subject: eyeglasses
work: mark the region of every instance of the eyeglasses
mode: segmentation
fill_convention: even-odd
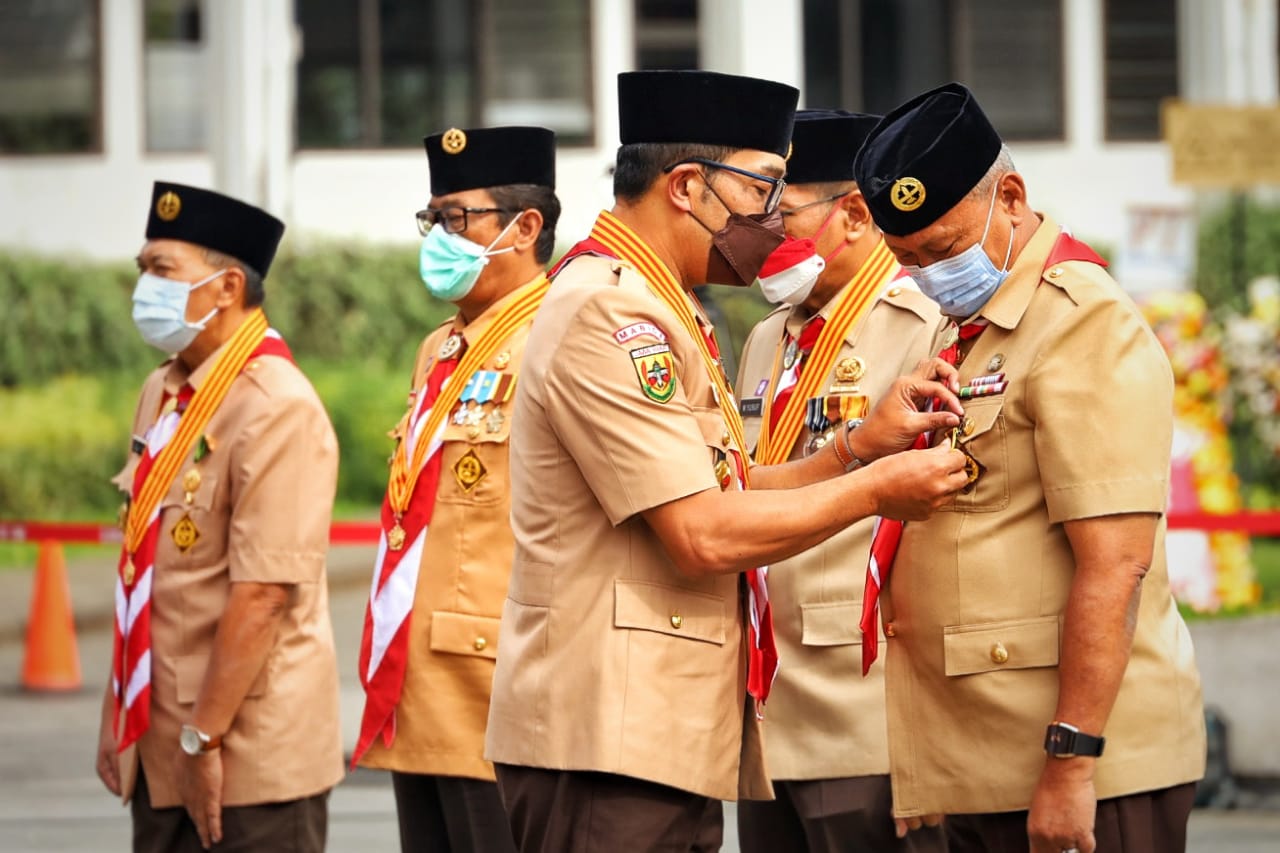
[[[427,208],[416,212],[415,216],[418,229],[421,235],[426,236],[433,227],[438,224],[442,226],[446,233],[460,233],[466,231],[468,224],[468,214],[515,213],[520,211],[507,208],[484,208],[452,206],[443,208]]]
[[[763,188],[755,187],[759,191],[764,193],[764,213],[771,213],[777,208],[786,185],[785,180],[753,172],[713,160],[701,158],[688,158],[672,164],[663,169],[663,173],[669,173],[678,166],[686,164],[698,164],[708,168],[728,171],[768,185],[769,189],[766,193]]]
[[[853,190],[849,190],[787,209],[781,210],[781,215],[786,218],[809,208],[835,201],[844,197]]]

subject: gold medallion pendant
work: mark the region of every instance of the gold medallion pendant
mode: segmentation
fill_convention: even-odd
[[[130,559],[129,557],[123,570],[123,580],[126,585],[132,585],[134,581],[136,573],[135,565],[131,557]]]
[[[200,537],[200,532],[194,522],[188,514],[184,514],[174,526],[171,532],[172,539],[181,552],[185,553],[193,547]]]
[[[387,539],[388,547],[393,551],[400,551],[404,546],[406,538],[406,534],[398,519],[387,535]]]

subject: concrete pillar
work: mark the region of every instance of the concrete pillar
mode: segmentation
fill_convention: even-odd
[[[803,90],[803,5],[801,0],[701,0],[699,7],[699,47],[703,69],[776,80],[802,89],[800,103],[804,103]]]
[[[1105,54],[1102,0],[1076,0],[1063,5],[1064,25],[1063,41],[1064,53],[1066,144],[1071,149],[1095,150],[1102,146],[1104,133],[1105,83]]]
[[[1227,104],[1270,103],[1277,99],[1277,2],[1272,0],[1179,0],[1179,50],[1182,97],[1190,101]]]
[[[101,5],[102,98],[103,148],[106,159],[116,166],[136,164],[146,147],[142,134],[145,122],[142,110],[144,105],[140,89],[144,62],[142,9],[139,0],[104,0]]]
[[[223,0],[207,4],[210,81],[210,153],[213,160],[216,189],[260,206],[288,221],[289,180],[293,145],[295,69],[298,51],[291,0]]]
[[[635,69],[634,5],[632,0],[593,0],[591,9],[593,54],[591,59],[596,85],[594,94],[595,134],[598,147],[611,159],[615,148],[619,142],[619,129],[617,87],[617,74]]]

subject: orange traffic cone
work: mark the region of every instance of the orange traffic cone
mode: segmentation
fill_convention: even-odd
[[[75,690],[83,686],[69,588],[62,546],[59,542],[45,541],[40,543],[32,598],[30,606],[22,678],[23,687],[30,690],[45,691]]]

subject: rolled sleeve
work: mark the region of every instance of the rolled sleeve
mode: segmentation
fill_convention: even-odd
[[[687,394],[690,371],[705,371],[693,342],[683,340],[684,331],[654,298],[617,288],[603,288],[581,305],[547,373],[547,415],[563,446],[573,458],[611,523],[615,525],[642,511],[717,486],[707,445]],[[645,393],[636,364],[642,349],[669,346],[674,390],[664,402]],[[615,338],[616,331],[645,322],[665,331],[667,342],[646,334],[619,344]]]
[[[1029,384],[1030,408],[1035,419],[1035,448],[1050,522],[1058,522],[1131,512],[1163,513],[1166,507],[1172,427],[1172,374],[1164,351],[1133,308],[1122,302],[1100,300],[1074,309],[1044,345]]]

